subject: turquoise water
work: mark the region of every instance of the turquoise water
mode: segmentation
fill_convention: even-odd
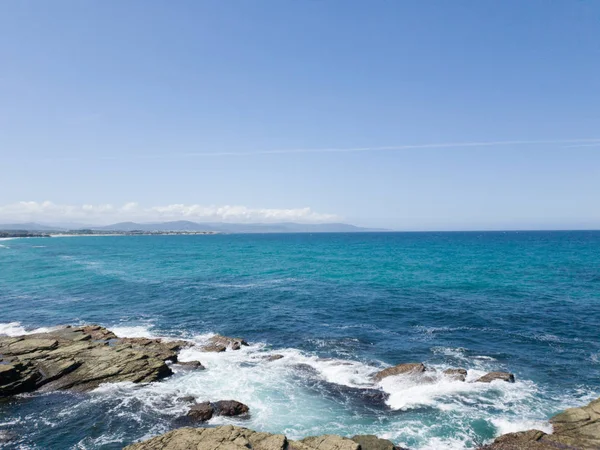
[[[113,328],[119,335],[183,337],[200,343],[214,332],[245,337],[253,345],[238,352],[210,355],[187,349],[180,359],[201,359],[208,371],[176,374],[164,382],[143,386],[126,384],[106,385],[89,394],[58,393],[23,396],[0,403],[0,430],[10,430],[20,436],[15,448],[56,449],[115,449],[180,425],[186,407],[176,398],[191,394],[206,400],[236,399],[248,404],[252,413],[248,420],[216,419],[210,424],[233,423],[296,437],[326,433],[342,434],[373,433],[414,449],[469,449],[504,432],[532,428],[548,429],[547,419],[557,411],[600,397],[600,232],[511,232],[503,233],[405,233],[99,237],[17,239],[0,241],[0,333],[11,334],[64,324],[97,323]],[[425,386],[392,378],[373,386],[369,374],[387,365],[418,360],[436,368],[465,367],[471,380],[488,370],[508,370],[516,374],[517,383],[470,384],[439,379]],[[268,364],[261,357],[273,352],[286,357]]]

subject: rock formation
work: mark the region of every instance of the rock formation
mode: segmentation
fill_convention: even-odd
[[[202,350],[206,352],[224,352],[229,348],[232,350],[239,350],[243,346],[248,346],[248,343],[244,339],[238,338],[233,338],[220,335],[215,335],[209,339],[208,343],[202,347]]]
[[[549,434],[536,430],[505,434],[497,438],[492,444],[483,447],[479,450],[520,450],[524,449],[539,450],[595,450],[600,449],[600,398],[582,407],[568,409],[550,419],[553,429],[553,433]]]
[[[288,440],[284,435],[256,432],[250,429],[228,425],[212,428],[180,428],[143,442],[130,445],[125,450],[276,450],[406,450],[394,445],[391,441],[379,438],[373,435],[358,435],[350,439],[335,435],[325,435],[308,437],[298,441]]]
[[[105,328],[97,326],[84,326],[82,327],[66,327],[49,332],[15,337],[0,337],[0,397],[38,390],[46,391],[64,389],[83,391],[94,389],[101,383],[130,381],[135,383],[156,381],[173,374],[166,361],[176,362],[178,350],[190,344],[184,341],[166,341],[158,339],[135,338],[119,338]]]
[[[373,375],[373,379],[378,382],[385,378],[390,376],[414,374],[419,374],[423,373],[427,370],[425,366],[421,363],[405,363],[390,367],[382,370],[378,372]]]
[[[180,428],[140,443],[132,444],[124,449],[129,450],[185,450],[189,449],[200,450],[361,450],[360,444],[352,440],[333,435],[328,435],[306,438],[300,441],[290,441],[284,435],[256,432],[249,429],[233,426],[221,426],[214,428]]]
[[[512,373],[504,372],[491,372],[474,381],[477,382],[482,382],[489,383],[495,380],[501,380],[507,382],[514,383],[515,379],[514,375]]]
[[[207,401],[193,405],[186,416],[196,422],[204,422],[209,420],[214,416],[237,416],[245,414],[249,412],[249,407],[243,403],[233,400],[223,400],[212,403]]]
[[[466,380],[467,372],[465,369],[460,368],[456,369],[452,368],[451,369],[447,369],[442,373],[452,379],[460,381],[464,381]]]

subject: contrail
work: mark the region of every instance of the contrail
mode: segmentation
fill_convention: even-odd
[[[348,153],[394,151],[426,149],[481,147],[518,146],[539,145],[564,145],[564,148],[577,147],[600,146],[600,138],[583,139],[547,140],[526,140],[459,142],[445,143],[414,144],[391,146],[336,148],[309,148],[244,151],[204,152],[195,152],[160,154],[103,156],[97,156],[92,159],[104,160],[149,159],[200,157],[213,157],[248,156],[315,153]],[[62,158],[47,158],[54,160],[65,160],[76,161],[91,158],[68,157]]]

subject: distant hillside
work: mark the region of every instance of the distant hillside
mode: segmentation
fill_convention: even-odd
[[[14,231],[18,230],[19,231],[60,231],[65,229],[59,227],[39,224],[38,223],[28,222],[29,223],[6,224],[0,224],[0,230]]]
[[[230,233],[287,233],[310,232],[356,232],[379,231],[389,231],[382,229],[372,229],[359,227],[352,225],[339,223],[327,224],[274,223],[272,224],[262,223],[243,224],[235,223],[199,223],[188,221],[172,221],[174,222],[150,223],[140,223],[126,222],[100,227],[93,227],[94,230],[119,231],[132,231],[136,230],[143,231],[210,231]]]
[[[169,221],[171,222],[147,223],[123,222],[105,226],[99,226],[79,225],[67,226],[67,224],[53,225],[35,223],[5,224],[0,224],[0,230],[12,231],[16,230],[25,231],[52,232],[52,231],[63,232],[70,230],[82,230],[130,232],[134,231],[151,232],[166,232],[170,231],[179,232],[187,231],[194,232],[205,231],[229,233],[301,233],[310,232],[314,233],[323,232],[365,232],[388,231],[384,229],[366,228],[340,223],[314,224],[286,223],[250,223],[246,224],[234,223],[198,223],[190,221]]]

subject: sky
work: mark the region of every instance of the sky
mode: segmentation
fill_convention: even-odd
[[[0,1],[0,223],[26,222],[103,224],[127,220],[145,221],[176,220],[247,222],[341,222],[403,230],[600,229],[600,2],[594,0],[414,1],[295,0],[215,1],[102,0],[96,1]]]

